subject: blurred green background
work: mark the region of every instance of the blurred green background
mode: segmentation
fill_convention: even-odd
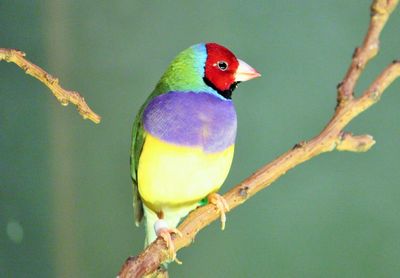
[[[343,78],[355,46],[360,44],[367,28],[370,1],[277,1],[120,1],[30,1],[0,0],[0,47],[17,48],[27,52],[28,58],[59,78],[63,87],[79,91],[103,118],[101,125],[82,120],[72,105],[63,108],[45,87],[12,64],[0,62],[0,277],[114,277],[127,256],[137,254],[143,247],[144,231],[133,224],[129,155],[131,123],[137,111],[173,57],[188,46],[203,41],[215,41],[225,45],[263,74],[262,78],[241,85],[234,95],[239,121],[236,155],[230,175],[223,188],[223,192],[298,142],[313,137],[322,129],[334,111],[336,96],[335,86]],[[170,277],[398,277],[400,270],[400,173],[399,169],[400,155],[400,81],[387,90],[381,101],[356,119],[347,129],[357,134],[370,133],[378,142],[369,152],[362,154],[334,152],[322,155],[292,170],[266,190],[229,214],[226,231],[220,232],[220,223],[214,223],[198,235],[194,244],[178,253],[184,265],[170,265]],[[388,63],[400,56],[400,15],[397,9],[383,31],[380,55],[369,64],[357,88],[360,93]]]

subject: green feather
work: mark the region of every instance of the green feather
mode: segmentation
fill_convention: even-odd
[[[204,44],[197,44],[183,51],[174,59],[165,72],[156,86],[156,87],[141,107],[134,121],[132,129],[131,154],[130,155],[131,177],[133,181],[133,205],[135,213],[135,224],[138,226],[143,217],[143,212],[144,214],[142,203],[138,189],[138,180],[137,175],[139,160],[146,137],[146,133],[143,127],[143,123],[142,118],[144,110],[149,102],[159,95],[172,91],[188,92],[189,91],[201,91],[205,92],[210,90],[208,86],[203,82],[204,68],[206,57],[205,47]]]

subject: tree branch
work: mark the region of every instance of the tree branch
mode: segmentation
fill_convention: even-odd
[[[379,36],[390,14],[398,4],[398,0],[374,0],[371,6],[371,18],[368,31],[361,47],[356,48],[352,61],[343,81],[338,85],[338,103],[334,115],[320,134],[307,142],[298,143],[290,150],[264,166],[226,193],[224,197],[230,206],[231,210],[240,205],[261,190],[267,187],[292,168],[320,154],[334,150],[360,152],[369,150],[375,142],[370,135],[355,136],[350,133],[342,131],[350,121],[379,100],[384,91],[394,80],[400,76],[400,61],[395,61],[386,68],[360,97],[355,98],[353,94],[355,85],[365,66],[378,52]],[[120,278],[137,277],[156,272],[160,264],[168,260],[168,254],[164,240],[159,238],[138,255],[127,259],[119,274]],[[174,238],[175,249],[178,250],[191,244],[199,231],[220,217],[214,205],[207,205],[193,210],[178,228],[184,236]]]
[[[59,80],[51,75],[41,68],[24,58],[26,54],[18,50],[10,49],[0,48],[0,61],[13,62],[21,68],[28,74],[34,77],[43,83],[49,88],[60,103],[64,106],[68,105],[70,103],[76,105],[78,111],[84,119],[89,119],[95,123],[100,123],[101,117],[91,110],[91,109],[87,104],[82,96],[78,92],[65,90],[59,84]]]

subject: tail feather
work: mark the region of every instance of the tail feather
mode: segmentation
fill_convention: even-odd
[[[195,204],[178,208],[167,209],[163,209],[164,220],[168,223],[168,228],[176,228],[183,217],[184,217],[198,205],[196,202]],[[152,243],[157,237],[154,229],[154,225],[158,218],[157,214],[149,208],[143,203],[145,222],[146,234],[145,243],[144,247],[146,247]]]
[[[158,218],[156,214],[151,210],[148,208],[143,204],[145,221],[145,229],[146,233],[144,247],[145,248],[153,242],[157,237],[157,236],[154,229],[154,225]]]

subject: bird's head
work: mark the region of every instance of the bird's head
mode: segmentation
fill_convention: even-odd
[[[252,79],[261,76],[258,72],[246,63],[238,58],[228,49],[216,43],[207,43],[205,46],[207,53],[207,57],[205,63],[205,67],[203,79],[206,84],[215,90],[225,98],[230,98],[233,91],[236,88],[238,83]]]
[[[216,43],[200,43],[189,48],[181,52],[172,62],[158,84],[159,89],[165,91],[179,91],[183,92],[187,91],[202,92],[210,93],[224,99],[230,99],[233,91],[237,86],[238,83],[252,79],[261,76],[256,70],[243,61],[239,59],[228,49]]]

